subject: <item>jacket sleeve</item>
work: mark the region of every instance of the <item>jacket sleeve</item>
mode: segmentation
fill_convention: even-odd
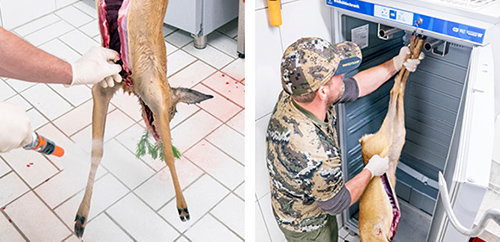
[[[339,214],[349,207],[349,206],[351,202],[351,196],[349,191],[344,185],[336,195],[329,199],[325,201],[321,201],[317,200],[316,202],[321,209],[327,213],[331,215],[335,215]]]
[[[355,101],[358,98],[359,94],[359,88],[356,80],[352,77],[347,77],[343,79],[344,91],[342,95],[337,102],[338,103],[342,103]]]

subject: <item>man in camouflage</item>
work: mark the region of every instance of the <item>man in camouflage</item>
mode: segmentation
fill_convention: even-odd
[[[338,231],[335,215],[340,213],[358,200],[363,191],[373,176],[381,176],[388,168],[388,159],[374,156],[362,172],[345,183],[342,175],[340,153],[336,131],[336,116],[334,103],[353,101],[372,92],[385,82],[405,65],[409,71],[415,71],[420,60],[403,61],[410,50],[406,47],[402,48],[399,55],[380,65],[358,73],[354,77],[344,78],[344,73],[356,69],[361,62],[362,57],[360,48],[352,42],[345,42],[333,45],[323,39],[315,38],[302,38],[288,47],[283,56],[281,64],[282,84],[284,89],[280,94],[269,123],[266,136],[267,150],[267,164],[270,176],[272,205],[275,218],[288,241],[337,241]]]

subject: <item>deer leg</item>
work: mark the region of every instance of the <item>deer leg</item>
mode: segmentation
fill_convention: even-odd
[[[154,121],[156,129],[159,133],[163,144],[163,157],[170,171],[174,186],[176,197],[177,207],[180,218],[182,221],[186,221],[190,219],[190,217],[186,202],[181,189],[175,166],[174,153],[173,155],[169,119],[169,112],[172,106],[171,89],[167,83],[164,88],[149,88],[143,93],[147,93],[150,95],[140,95],[146,105],[150,108],[154,115]]]
[[[91,163],[91,167],[86,188],[85,193],[76,215],[74,228],[76,235],[80,238],[82,237],[87,221],[95,177],[96,172],[103,155],[103,140],[106,117],[107,112],[110,100],[117,89],[121,87],[119,84],[112,88],[104,88],[97,84],[92,87],[93,100],[92,127],[92,140]]]

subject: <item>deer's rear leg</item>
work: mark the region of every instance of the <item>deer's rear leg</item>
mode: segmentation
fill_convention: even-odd
[[[76,235],[81,238],[88,220],[88,215],[95,177],[96,172],[103,155],[103,140],[106,117],[107,112],[110,100],[115,92],[120,86],[119,84],[112,88],[102,88],[98,83],[92,87],[93,102],[92,125],[92,140],[91,163],[91,167],[85,192],[83,199],[76,214],[74,230]]]
[[[174,186],[176,197],[177,207],[180,218],[182,221],[186,221],[190,219],[190,217],[186,202],[181,189],[176,170],[174,156],[172,148],[171,136],[169,122],[169,111],[172,104],[170,88],[167,83],[165,88],[159,88],[149,87],[149,90],[145,91],[148,95],[141,95],[141,97],[148,107],[150,108],[154,115],[154,124],[160,135],[163,145],[164,155],[164,159],[170,171]]]

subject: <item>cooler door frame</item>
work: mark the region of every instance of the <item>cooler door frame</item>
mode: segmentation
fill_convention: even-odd
[[[461,112],[463,111],[462,120],[456,120],[461,123],[455,127],[461,127],[460,133],[454,132],[453,142],[458,141],[456,152],[451,148],[444,173],[448,186],[452,207],[458,219],[464,226],[472,228],[476,216],[485,194],[488,188],[493,148],[494,131],[494,78],[492,49],[490,45],[473,47],[470,60],[467,82],[467,92],[462,103]],[[427,241],[454,242],[461,241],[466,242],[469,238],[459,233],[450,223],[445,213],[440,196],[435,207],[433,219]]]

